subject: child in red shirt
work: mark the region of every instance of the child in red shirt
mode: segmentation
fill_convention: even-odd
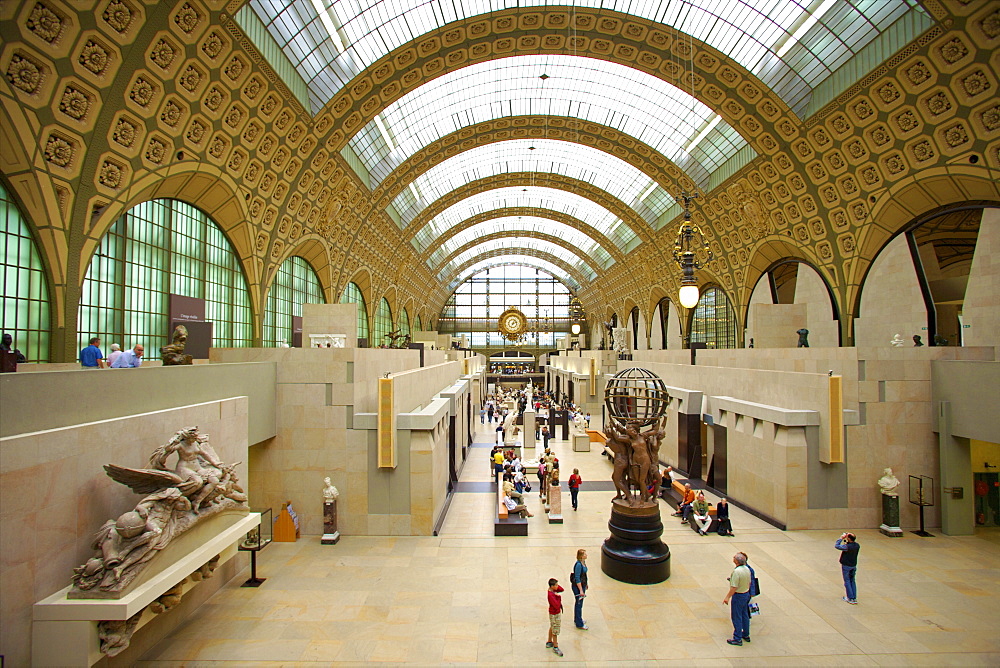
[[[557,579],[551,578],[548,582],[548,590],[547,594],[549,610],[550,627],[548,633],[548,640],[546,647],[551,648],[556,655],[563,656],[563,653],[558,646],[558,638],[561,628],[561,616],[563,608],[560,593],[565,590],[559,585]]]

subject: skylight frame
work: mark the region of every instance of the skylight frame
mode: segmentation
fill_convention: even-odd
[[[460,285],[470,278],[488,268],[504,265],[519,265],[539,269],[548,273],[551,277],[560,281],[572,291],[576,292],[580,290],[581,284],[563,268],[543,258],[525,255],[497,255],[499,256],[486,257],[474,263],[451,278],[448,283],[448,289],[451,293]]]
[[[597,276],[597,269],[589,264],[589,258],[548,240],[529,237],[507,237],[509,238],[494,239],[480,243],[463,251],[448,262],[436,268],[439,275],[442,279],[463,264],[486,252],[502,250],[510,250],[512,255],[518,255],[517,251],[524,249],[545,253],[554,257],[573,267],[576,271],[589,280],[594,280]]]

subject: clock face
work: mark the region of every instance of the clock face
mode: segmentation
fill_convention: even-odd
[[[521,311],[515,308],[511,308],[503,312],[498,319],[498,327],[500,334],[510,341],[514,341],[519,339],[524,335],[527,330],[527,319]]]

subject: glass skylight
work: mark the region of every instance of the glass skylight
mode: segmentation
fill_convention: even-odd
[[[741,135],[706,106],[678,88],[644,72],[615,63],[590,58],[556,55],[509,57],[476,64],[439,77],[397,100],[352,138],[351,145],[371,174],[373,188],[403,161],[428,144],[463,127],[501,117],[523,115],[548,115],[583,119],[618,129],[664,154],[701,186],[705,184],[710,173],[747,143]]]
[[[474,263],[449,279],[448,290],[452,290],[471,276],[487,268],[505,265],[523,265],[540,269],[547,272],[575,291],[580,289],[580,283],[562,267],[545,259],[526,255],[497,255],[499,256],[488,257]],[[442,276],[442,281],[450,277]]]
[[[412,244],[421,254],[450,228],[477,214],[506,208],[523,207],[556,211],[572,216],[588,224],[609,238],[622,251],[637,237],[634,231],[623,221],[610,211],[589,199],[573,193],[552,188],[533,186],[514,186],[495,189],[470,196],[444,210],[414,234]]]
[[[581,253],[596,262],[604,270],[613,264],[614,260],[603,246],[583,232],[567,224],[533,216],[498,218],[474,225],[444,240],[429,258],[428,264],[432,269],[442,262],[451,254],[463,246],[489,235],[501,232],[519,232],[526,236],[543,234],[559,238],[576,247]]]
[[[650,177],[625,161],[597,149],[573,142],[538,139],[516,139],[477,147],[442,162],[420,176],[394,199],[393,205],[403,221],[410,222],[432,202],[470,182],[499,174],[531,172],[562,175],[583,181],[603,190],[632,208],[652,226],[674,202],[673,198]]]
[[[578,272],[589,280],[596,278],[598,272],[588,263],[590,259],[550,241],[528,237],[510,237],[490,240],[469,248],[455,256],[452,260],[440,268],[439,276],[444,279],[460,266],[486,252],[494,252],[506,250],[513,254],[525,249],[538,251],[549,254],[571,266]]]
[[[796,111],[802,110],[812,89],[903,14],[911,11],[924,13],[914,0],[687,0],[573,0],[577,8],[602,8],[638,16],[670,26],[709,44],[757,75]],[[252,7],[309,86],[314,109],[322,108],[344,85],[378,59],[411,40],[454,21],[509,8],[567,4],[565,0],[249,0]]]

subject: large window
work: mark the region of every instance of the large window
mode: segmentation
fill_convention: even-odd
[[[319,280],[315,272],[305,259],[297,256],[292,256],[285,260],[279,268],[268,294],[263,330],[263,346],[277,346],[280,339],[291,345],[293,335],[293,317],[302,317],[302,305],[306,303],[325,303]]]
[[[374,326],[374,339],[371,344],[375,347],[383,345],[388,345],[389,341],[386,337],[393,330],[392,315],[391,309],[387,300],[382,298],[375,313]]]
[[[368,314],[365,299],[360,289],[355,283],[351,282],[346,287],[339,302],[343,304],[353,303],[358,305],[357,312],[357,339],[367,339],[369,335],[368,320]],[[369,346],[374,345],[369,341]]]
[[[422,331],[422,325],[421,318],[418,314],[415,319],[415,331]]]
[[[515,264],[504,264],[479,271],[460,285],[449,299],[438,321],[438,331],[456,336],[467,335],[473,348],[509,346],[498,332],[498,317],[508,308],[519,308],[528,319],[528,333],[521,345],[551,348],[555,346],[555,338],[569,332],[572,323],[568,306],[572,295],[567,287],[549,273],[538,268]]]
[[[690,339],[690,343],[705,342],[708,348],[736,348],[736,325],[735,314],[725,293],[720,288],[709,288],[702,295],[693,313]]]
[[[237,258],[224,234],[208,216],[193,206],[176,200],[158,199],[139,204],[120,217],[103,239],[90,264],[84,281],[78,320],[78,345],[83,348],[91,336],[100,336],[105,349],[113,341],[121,342],[123,349],[141,343],[149,350],[155,350],[169,340],[169,294],[205,299],[207,320],[213,322],[213,347],[243,347],[252,345],[253,331],[249,294]]]
[[[406,308],[402,308],[398,321],[398,328],[403,336],[407,336],[411,334],[411,329],[409,321],[409,316]]]
[[[49,361],[49,298],[44,269],[27,224],[10,195],[0,182],[0,247],[2,251],[2,271],[0,275],[0,302],[2,318],[0,322],[0,333],[10,333],[15,345],[25,356],[28,362]]]

